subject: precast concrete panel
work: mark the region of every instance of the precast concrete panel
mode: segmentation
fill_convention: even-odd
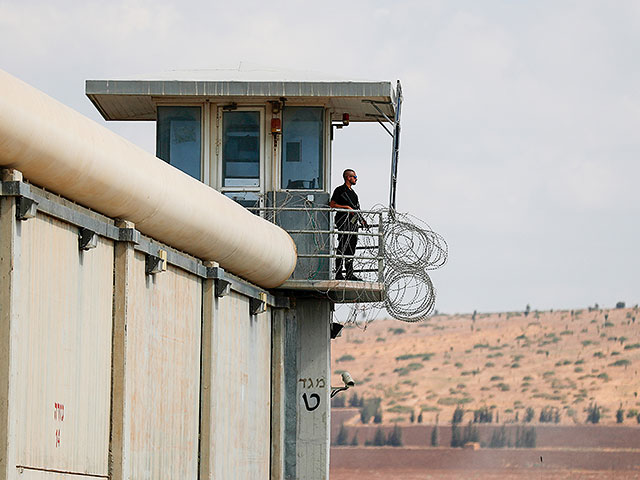
[[[126,328],[127,342],[127,400],[130,422],[128,446],[129,471],[124,478],[141,479],[196,479],[198,475],[198,452],[200,373],[202,282],[198,277],[169,265],[167,271],[151,275],[145,274],[145,255],[136,251],[129,288],[129,315]]]
[[[78,248],[78,228],[39,213],[36,218],[17,222],[13,256],[14,270],[11,328],[11,356],[9,442],[14,441],[15,473],[21,470],[29,475],[20,478],[47,478],[47,471],[67,472],[74,479],[76,474],[106,477],[108,468],[113,275],[113,242],[100,238],[97,247],[85,252]],[[3,222],[17,220],[4,217]]]
[[[212,301],[212,318],[205,322],[205,328],[210,328],[210,356],[205,353],[203,362],[210,361],[209,376],[211,394],[208,408],[209,412],[203,412],[203,418],[209,418],[209,425],[202,426],[209,431],[203,434],[204,441],[202,448],[208,449],[201,458],[208,458],[209,465],[204,465],[202,478],[217,479],[269,479],[270,435],[271,309],[257,315],[250,315],[250,299],[233,291],[228,295]],[[208,407],[205,401],[203,408]]]
[[[304,299],[296,299],[295,306],[284,315],[283,353],[284,357],[284,438],[284,479],[289,480],[298,479],[325,480],[329,474],[330,391],[330,304],[327,300]]]

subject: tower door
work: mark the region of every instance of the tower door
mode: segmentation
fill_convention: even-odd
[[[255,108],[239,108],[232,110],[227,110],[220,108],[218,112],[219,117],[219,128],[218,137],[220,142],[219,155],[219,173],[218,184],[222,193],[246,207],[259,206],[261,195],[264,191],[265,180],[264,153],[264,110]]]

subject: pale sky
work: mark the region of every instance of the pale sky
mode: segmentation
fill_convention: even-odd
[[[243,61],[297,70],[314,70],[346,77],[403,82],[404,97],[397,208],[423,219],[447,239],[450,247],[450,263],[432,274],[438,293],[437,309],[444,312],[497,311],[521,309],[578,308],[590,305],[612,306],[620,299],[630,305],[640,302],[640,161],[640,1],[524,1],[351,1],[338,4],[294,1],[195,2],[141,1],[60,1],[0,0],[0,67],[154,153],[154,129],[152,124],[105,123],[83,92],[85,79],[106,79],[178,69],[214,68]],[[391,139],[377,124],[353,125],[338,132],[334,144],[334,187],[346,166],[358,170],[358,190],[363,208],[387,203]]]

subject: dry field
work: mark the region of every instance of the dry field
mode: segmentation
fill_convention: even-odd
[[[492,471],[482,470],[478,471],[458,470],[440,470],[418,471],[410,469],[331,469],[331,480],[634,480],[640,478],[640,474],[636,471],[595,471],[573,470],[519,470],[515,469]]]
[[[410,324],[392,320],[373,321],[365,330],[356,327],[344,328],[343,335],[332,342],[332,385],[340,385],[339,372],[348,370],[357,383],[356,388],[342,394],[348,401],[353,394],[382,398],[383,424],[409,425],[411,411],[416,418],[422,413],[423,424],[449,424],[456,405],[462,405],[466,411],[463,424],[473,418],[473,409],[489,407],[498,423],[522,422],[528,406],[535,411],[533,425],[537,424],[542,407],[552,407],[558,410],[560,425],[583,425],[586,419],[585,408],[593,401],[602,407],[600,424],[615,424],[616,411],[621,405],[625,412],[624,425],[638,426],[634,412],[640,412],[640,376],[640,311],[637,307],[620,309],[585,309],[569,311],[519,312],[435,316],[425,322]],[[360,422],[356,416],[346,424],[355,425]]]
[[[435,316],[425,323],[409,324],[388,320],[372,322],[365,330],[354,327],[346,328],[332,346],[332,385],[340,385],[340,371],[349,370],[358,385],[344,396],[347,404],[353,395],[381,398],[383,431],[388,435],[396,423],[402,427],[403,447],[362,447],[365,441],[371,441],[379,425],[361,423],[358,408],[332,409],[332,439],[336,438],[341,425],[345,425],[349,443],[356,437],[359,446],[331,448],[331,480],[513,479],[640,479],[640,426],[638,422],[640,381],[640,311],[636,308],[606,310],[592,309],[568,311]],[[465,409],[463,425],[472,420],[474,410],[487,406],[493,416],[493,423],[477,425],[481,444],[487,445],[494,430],[503,425],[511,438],[523,423],[528,407],[536,413],[527,425],[536,428],[536,449],[472,449],[449,448],[453,410],[459,405]],[[601,407],[600,425],[588,424],[586,409],[593,402]],[[540,411],[545,408],[557,412],[556,421],[540,423]],[[438,429],[439,447],[430,447],[431,431]],[[623,425],[616,423],[616,410],[624,409]]]

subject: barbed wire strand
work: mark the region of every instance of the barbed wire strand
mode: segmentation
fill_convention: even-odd
[[[358,237],[358,245],[353,263],[356,275],[366,282],[384,282],[384,299],[380,302],[371,302],[365,288],[355,301],[345,293],[343,298],[336,299],[338,303],[349,301],[346,317],[342,322],[365,328],[370,321],[378,317],[383,308],[391,317],[404,322],[417,322],[427,318],[435,311],[436,291],[428,272],[440,268],[446,264],[448,257],[448,246],[445,240],[427,224],[413,215],[390,210],[379,205],[360,214],[370,227],[369,231],[361,231]],[[291,234],[294,238],[299,235],[313,235],[311,251],[298,253],[324,253],[335,252],[335,234],[325,233],[331,228],[333,212],[315,210],[319,205],[307,200],[301,195],[288,193],[284,198],[279,198],[278,207],[267,212],[266,217],[275,223],[288,207],[303,207],[306,221],[301,225],[298,217],[296,229],[318,232],[310,234]],[[303,276],[308,280],[335,279],[330,258],[299,258]],[[315,282],[315,290],[327,294],[329,288],[321,289],[322,282]],[[382,280],[379,278],[378,259],[381,255],[383,264]],[[310,243],[300,242],[306,246]],[[382,231],[381,243],[379,235]]]

